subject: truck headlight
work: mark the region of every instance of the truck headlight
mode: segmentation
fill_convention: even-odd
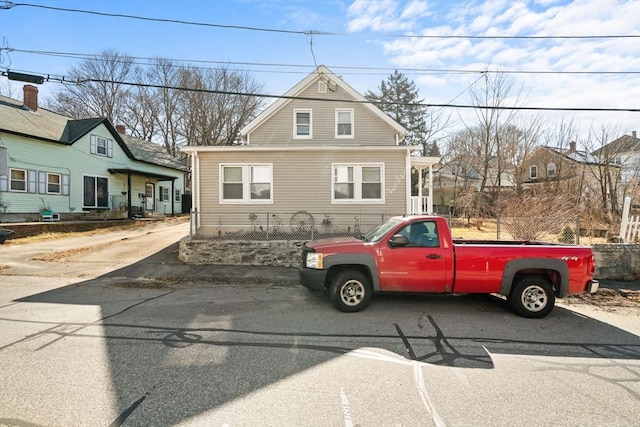
[[[307,268],[322,269],[323,267],[323,254],[321,253],[308,252],[306,255],[306,260],[305,264]]]

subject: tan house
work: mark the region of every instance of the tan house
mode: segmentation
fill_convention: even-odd
[[[640,140],[637,136],[637,132],[633,131],[630,135],[623,135],[610,143],[595,151],[593,154],[602,160],[606,160],[620,168],[620,188],[622,193],[620,199],[627,196],[631,196],[637,205],[640,203]]]
[[[519,170],[518,181],[522,187],[533,191],[558,192],[567,192],[582,200],[588,199],[592,196],[599,196],[601,192],[601,176],[605,167],[601,160],[587,151],[577,150],[575,142],[570,142],[569,149],[545,146],[538,147],[532,154],[525,158]]]
[[[341,226],[346,229],[363,231],[393,215],[432,211],[432,201],[428,194],[411,197],[411,170],[430,170],[439,158],[417,157],[411,155],[420,148],[401,145],[407,131],[323,65],[319,67],[262,112],[258,117],[241,130],[241,146],[196,146],[183,148],[192,156],[193,190],[193,232],[204,237],[222,235],[235,227],[250,226],[256,230],[303,229],[316,229]]]

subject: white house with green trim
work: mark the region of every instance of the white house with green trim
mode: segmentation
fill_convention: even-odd
[[[49,211],[56,220],[63,214],[97,211],[119,212],[121,214],[104,217],[129,217],[135,214],[161,213],[167,215],[182,214],[182,200],[185,190],[185,179],[188,169],[159,145],[124,135],[124,129],[119,133],[106,118],[75,120],[38,107],[36,86],[24,85],[24,102],[0,96],[0,220],[4,222],[27,221],[42,218],[41,211]]]

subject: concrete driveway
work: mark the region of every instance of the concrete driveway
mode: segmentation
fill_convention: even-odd
[[[450,425],[508,426],[527,425],[634,425],[640,417],[640,339],[639,335],[560,306],[543,320],[517,318],[501,301],[490,297],[376,296],[367,311],[351,314],[336,312],[327,300],[311,294],[296,284],[296,271],[291,269],[184,266],[177,259],[177,241],[188,232],[186,224],[149,224],[134,230],[27,245],[1,245],[0,255],[0,425],[39,426],[101,425],[154,426],[258,426],[303,425],[307,426]]]

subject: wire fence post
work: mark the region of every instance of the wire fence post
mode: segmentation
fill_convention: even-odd
[[[580,226],[580,221],[579,216],[576,216],[575,221],[575,227],[576,233],[575,231],[576,237],[576,244],[579,245],[580,245],[580,233],[581,235]]]
[[[499,240],[501,239],[501,219],[500,215],[498,215],[496,221],[496,239]]]

